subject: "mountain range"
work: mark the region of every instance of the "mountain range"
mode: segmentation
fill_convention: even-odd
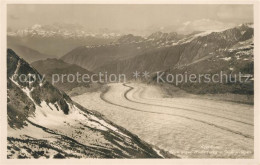
[[[228,73],[237,73],[241,71],[245,74],[253,75],[252,71],[253,63],[253,54],[254,42],[253,44],[254,31],[253,24],[247,23],[228,29],[215,31],[197,32],[187,35],[180,35],[176,33],[170,33],[156,32],[145,38],[140,36],[128,35],[123,36],[110,44],[102,45],[79,47],[73,50],[61,57],[62,60],[68,63],[75,64],[94,72],[103,72],[125,74],[131,79],[134,71],[140,71],[138,72],[148,71],[152,75],[156,72],[160,72],[164,71],[168,73],[183,73],[188,70],[190,74],[195,73],[217,73],[221,71]],[[239,87],[233,87],[236,89],[226,90],[233,92],[242,91],[240,84]],[[245,93],[252,93],[252,83]],[[219,89],[213,89],[208,91],[206,90],[203,92],[215,92]],[[221,91],[225,92],[226,87],[220,90]],[[200,89],[204,86],[201,85],[199,89]]]
[[[55,45],[55,50],[60,49],[66,49],[70,50],[57,61],[54,60],[50,63],[55,66],[60,62],[65,62],[68,68],[58,69],[60,73],[70,73],[69,70],[78,70],[69,68],[74,67],[87,73],[91,72],[93,73],[104,72],[118,74],[126,74],[128,79],[132,79],[133,72],[137,71],[142,72],[146,71],[150,73],[150,79],[157,79],[153,75],[157,72],[173,73],[174,74],[189,72],[190,74],[195,73],[217,73],[221,71],[225,73],[236,73],[240,72],[253,76],[253,54],[254,42],[253,43],[254,32],[253,23],[246,23],[229,29],[202,32],[198,31],[186,35],[180,34],[174,32],[168,33],[158,31],[146,37],[138,36],[131,34],[113,37],[113,39],[106,43],[99,42],[93,45],[75,46],[75,49],[68,48],[66,44],[61,46]],[[203,84],[196,88],[191,84],[186,84],[178,86],[192,92],[197,89],[195,93],[204,93],[220,91],[226,91],[233,92],[242,91],[240,85],[233,87],[221,87],[221,90],[203,88]],[[40,59],[34,60],[28,60],[33,58],[28,58],[24,55],[26,51],[20,51],[23,58],[28,61],[35,62],[34,66],[42,72],[42,68],[50,68],[49,71],[44,70],[43,74],[49,75],[55,71],[56,68],[49,65],[47,61],[37,62],[37,60],[44,60],[48,58],[48,55],[39,55]],[[59,84],[57,87],[63,90],[69,89],[70,91],[73,87],[82,86],[77,84],[69,86]],[[44,26],[37,26],[32,29],[40,30],[38,29],[60,29],[56,27],[48,28]],[[52,36],[44,38],[38,36],[42,40],[39,42],[34,42],[40,45],[43,42],[48,42],[48,38],[52,38]],[[252,93],[253,89],[253,84],[246,88],[245,93]],[[80,27],[71,26],[69,30],[79,31]],[[62,42],[65,40],[70,42],[74,38],[66,39],[62,37]],[[69,63],[75,65],[69,67]],[[60,34],[63,30],[58,30]],[[55,61],[57,64],[52,63]],[[41,45],[40,47],[46,47]]]
[[[79,46],[85,45],[106,44],[111,42],[117,39],[121,34],[110,32],[105,32],[95,33],[87,31],[87,29],[80,25],[74,24],[63,24],[55,23],[50,25],[44,25],[36,24],[30,27],[13,31],[8,31],[7,36],[7,47],[12,48],[17,45],[27,47],[38,51],[44,54],[50,55],[53,57],[57,56],[61,56],[73,49]]]
[[[169,67],[186,65],[202,59],[216,55],[218,51],[231,49],[235,45],[239,43],[253,38],[253,24],[242,24],[240,26],[217,32],[197,32],[187,35],[179,35],[176,33],[167,33],[157,32],[152,34],[146,38],[140,37],[141,36],[127,35],[123,36],[116,41],[110,44],[102,45],[79,47],[64,55],[61,59],[69,63],[76,64],[92,71],[101,71],[107,69],[107,71],[115,72],[119,68],[125,68],[130,72],[132,72],[131,66],[136,69],[146,69],[152,72],[162,70]]]

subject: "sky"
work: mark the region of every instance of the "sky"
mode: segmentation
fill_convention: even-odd
[[[63,5],[59,4],[45,5],[40,4],[36,5],[17,4],[13,5],[9,4],[7,8],[7,25],[9,29],[15,30],[32,26],[32,25],[37,24],[46,25],[56,23],[69,23],[82,25],[88,29],[94,31],[100,29],[108,29],[112,31],[117,31],[123,33],[135,32],[138,33],[147,33],[158,30],[165,31],[173,31],[181,33],[188,33],[194,31],[202,31],[216,29],[220,29],[232,27],[242,23],[253,22],[253,5],[176,5],[178,4],[166,5],[146,5],[148,4],[140,5],[103,5],[86,4],[76,5]]]

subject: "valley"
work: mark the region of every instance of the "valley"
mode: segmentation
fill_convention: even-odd
[[[146,36],[139,36],[131,34],[119,34],[111,32],[93,33],[78,25],[70,24],[36,25],[8,33],[7,41],[7,82],[8,150],[7,157],[11,159],[21,158],[25,159],[38,158],[180,158],[254,158],[254,28],[254,23],[244,23],[227,29],[202,31],[196,31],[186,34],[180,34],[176,32],[154,32]],[[205,74],[213,75],[221,72],[231,77],[225,83],[201,82],[194,78],[194,82],[184,82],[180,83],[157,81],[158,73],[165,73],[164,79],[166,75]],[[80,74],[79,79],[83,79],[84,75],[92,76],[100,73],[105,75],[114,74],[121,74],[126,77],[126,82],[107,82],[96,79],[84,83],[67,79],[60,81],[54,81],[53,75],[74,76]],[[35,74],[39,80],[25,82],[18,78],[20,76],[31,77]],[[242,75],[246,82],[232,82],[238,74]],[[134,77],[135,72],[141,73]],[[147,77],[142,73],[148,73]]]

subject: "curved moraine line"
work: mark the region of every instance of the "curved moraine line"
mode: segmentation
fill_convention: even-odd
[[[162,115],[175,116],[198,122],[212,126],[229,132],[232,133],[245,137],[245,138],[254,139],[254,137],[250,135],[244,134],[238,131],[233,130],[228,128],[211,123],[201,120],[185,116],[181,115],[166,113],[151,111],[143,110],[135,108],[129,107],[122,105],[114,103],[110,101],[105,98],[105,94],[109,91],[110,87],[107,88],[107,89],[100,94],[100,98],[105,102],[109,104],[124,108],[128,110],[135,111],[137,111],[147,113],[157,114]],[[131,88],[124,92],[124,97],[129,101],[141,104],[145,104],[154,106],[158,106],[161,107],[159,105],[155,105],[146,103],[136,102],[131,100],[126,97],[127,93],[134,89],[132,86]],[[123,85],[127,86],[124,84],[123,84]],[[169,107],[172,108],[174,107]]]
[[[126,85],[127,84],[123,84],[123,86],[125,86],[129,88],[124,94],[125,99],[131,102],[137,103],[140,104],[155,106],[159,107],[163,107],[173,109],[173,108],[176,109],[181,110],[194,112],[199,113],[210,116],[212,116],[228,120],[244,124],[254,126],[254,124],[248,123],[241,121],[233,119],[232,119],[225,117],[209,113],[203,112],[198,111],[184,108],[176,107],[172,106],[160,105],[148,103],[141,102],[132,100],[127,97],[127,94],[134,89],[134,87]]]

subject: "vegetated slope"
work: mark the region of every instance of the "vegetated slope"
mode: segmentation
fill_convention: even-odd
[[[19,57],[11,49],[7,49],[7,84],[8,88],[7,95],[8,135],[7,158],[159,158],[160,156],[149,145],[142,141],[136,136],[124,129],[103,118],[100,114],[86,109],[75,103],[63,92],[54,87],[46,80],[40,82],[41,75],[25,61]],[[25,82],[18,78],[21,74],[30,77],[35,75],[39,78],[34,81]]]
[[[130,59],[115,61],[101,67],[97,68],[94,72],[104,72],[122,74],[126,74],[128,79],[132,79],[133,73],[134,72],[136,71],[141,72],[147,71],[151,73],[158,71],[164,70],[178,63],[179,60],[181,55],[181,51],[186,47],[183,45],[179,45],[174,47],[169,47],[157,49],[153,51],[146,52],[141,55],[135,57]]]
[[[126,44],[122,44],[112,43],[114,44],[107,45],[89,46],[85,46],[79,47],[71,51],[62,57],[61,59],[68,63],[75,64],[76,64],[89,70],[92,71],[99,67],[100,67],[114,61],[117,61],[121,59],[127,59],[135,56],[144,52],[143,50],[139,49],[136,43]]]
[[[30,63],[38,60],[43,60],[49,58],[53,58],[56,56],[53,56],[41,53],[38,51],[22,45],[8,45],[9,49],[10,48],[19,54],[21,58],[25,59],[26,61]]]
[[[41,74],[46,76],[46,80],[52,83],[56,87],[64,91],[69,91],[77,87],[89,87],[92,82],[91,82],[90,78],[83,81],[83,78],[82,78],[84,74],[89,76],[90,77],[93,73],[81,67],[74,64],[69,64],[61,60],[57,59],[45,59],[47,60],[42,60],[33,62],[31,65],[32,66]],[[73,77],[71,76],[69,75],[73,75]],[[78,77],[75,76],[79,75],[78,76]]]
[[[86,46],[77,48],[66,54],[60,59],[64,60],[66,62],[76,64],[85,68],[92,71],[95,70],[99,70],[98,68],[106,66],[110,64],[113,65],[118,62],[137,57],[138,55],[153,53],[155,50],[165,46],[165,47],[169,47],[183,37],[173,33],[164,33],[158,32],[153,34],[147,38],[144,38],[139,36],[135,36],[131,34],[122,36],[116,41],[106,45]]]

